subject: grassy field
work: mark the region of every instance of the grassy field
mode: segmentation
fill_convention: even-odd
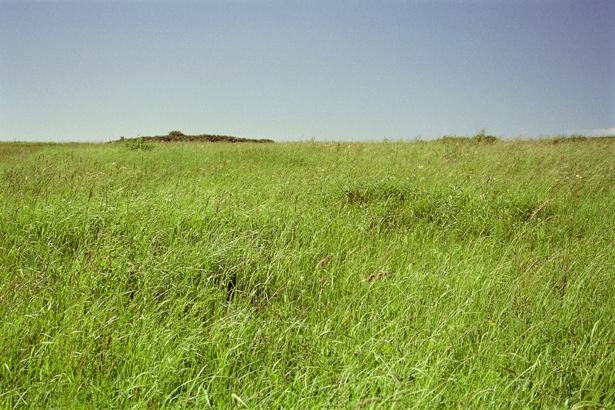
[[[401,408],[466,407],[613,407],[615,403],[615,139],[561,142],[543,141],[368,143],[202,144],[180,143],[48,144],[0,143],[0,405],[4,407],[260,407],[265,408],[396,407]]]

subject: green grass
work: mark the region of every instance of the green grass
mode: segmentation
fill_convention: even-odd
[[[403,143],[173,144],[0,144],[0,403],[5,407],[231,407],[240,405],[265,408],[395,407],[400,408],[467,407],[611,407],[615,405],[615,140],[590,139],[583,141],[446,141]]]

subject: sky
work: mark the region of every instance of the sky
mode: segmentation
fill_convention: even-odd
[[[188,134],[206,133],[291,140],[365,140],[433,138],[445,135],[471,135],[481,130],[504,137],[532,137],[581,132],[592,135],[615,132],[615,0],[362,0],[90,1],[0,1],[0,140],[105,141],[123,136],[160,135],[176,129]]]

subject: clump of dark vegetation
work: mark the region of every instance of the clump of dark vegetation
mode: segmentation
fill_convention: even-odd
[[[273,143],[274,141],[270,139],[261,139],[245,138],[232,136],[208,134],[187,135],[178,130],[173,130],[166,135],[160,136],[144,136],[137,138],[142,141],[153,142],[218,142],[241,143]],[[134,139],[128,140],[122,137],[118,142],[125,141],[130,141]]]
[[[127,141],[126,145],[129,149],[133,150],[148,151],[152,150],[155,146],[151,143],[146,142],[143,138],[136,138],[128,140],[124,139],[120,140],[123,141]]]
[[[479,143],[493,143],[499,140],[496,136],[486,134],[485,131],[482,131],[476,135],[472,138],[473,141]]]
[[[583,142],[588,140],[589,138],[588,137],[583,135],[575,134],[576,135],[565,136],[567,135],[557,136],[551,139],[551,142],[554,144],[566,143]]]
[[[183,137],[186,135],[181,132],[182,131],[177,130],[173,130],[168,133],[168,136],[175,137]]]
[[[454,135],[450,136],[443,136],[438,140],[445,143],[470,143],[489,144],[494,143],[500,139],[495,136],[486,134],[486,130],[482,130],[475,135],[471,137],[465,136],[458,136]]]

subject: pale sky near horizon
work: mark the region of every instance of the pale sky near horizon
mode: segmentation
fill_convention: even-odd
[[[272,138],[277,140],[318,139],[362,140],[432,138],[449,134],[471,135],[481,129],[505,137],[532,137],[577,132],[594,134],[615,133],[615,0],[373,0],[259,1],[255,0],[199,1],[0,1],[0,140],[104,141],[122,136],[157,135],[178,129],[186,133],[207,133]]]

